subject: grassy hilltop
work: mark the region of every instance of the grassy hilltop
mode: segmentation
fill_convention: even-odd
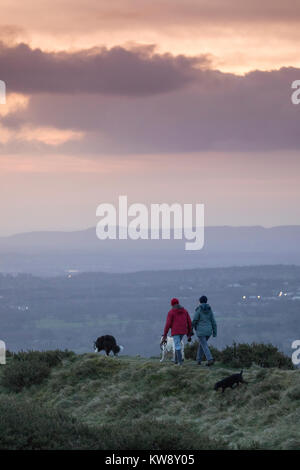
[[[160,364],[158,359],[146,359],[138,357],[128,357],[112,358],[94,354],[77,355],[70,352],[53,352],[48,357],[46,353],[26,353],[17,360],[9,357],[7,366],[0,366],[0,448],[21,449],[76,449],[221,449],[300,449],[300,371],[275,368],[264,368],[254,365],[244,371],[244,378],[250,383],[233,390],[227,389],[224,394],[214,392],[213,387],[215,382],[238,370],[218,363],[213,367],[197,366],[193,360],[186,360],[181,368],[169,362]]]

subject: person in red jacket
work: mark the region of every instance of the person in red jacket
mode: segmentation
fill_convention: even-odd
[[[191,337],[193,333],[191,319],[189,314],[187,310],[180,305],[178,299],[174,298],[171,301],[172,309],[168,313],[163,336],[163,341],[166,341],[167,335],[170,328],[171,328],[171,336],[173,337],[175,350],[175,363],[182,364],[181,341],[184,335],[187,335],[189,341],[191,341]]]

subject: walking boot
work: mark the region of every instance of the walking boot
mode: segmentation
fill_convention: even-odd
[[[177,353],[178,363],[181,367],[183,361],[182,360],[182,354],[181,350],[177,350]]]
[[[175,350],[175,359],[174,363],[177,364],[178,364],[178,361],[177,350]]]

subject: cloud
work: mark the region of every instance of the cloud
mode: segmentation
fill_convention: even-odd
[[[209,69],[206,56],[195,57],[175,56],[156,53],[153,46],[133,47],[130,51],[123,48],[85,50],[73,53],[46,53],[23,45],[9,47],[2,45],[0,52],[0,69],[7,73],[7,88],[15,90],[15,102],[8,100],[8,107],[2,116],[3,135],[1,153],[39,152],[37,141],[43,142],[44,153],[54,145],[66,154],[98,156],[99,155],[183,153],[205,151],[245,151],[300,150],[299,115],[300,108],[291,103],[291,83],[300,77],[300,69],[290,67],[271,71],[256,71],[240,76]]]
[[[67,142],[80,140],[84,136],[83,132],[74,131],[66,129],[62,130],[50,127],[35,127],[25,126],[17,130],[13,130],[4,126],[0,125],[0,143],[5,144],[16,141],[33,143],[34,147],[37,143],[41,143],[47,146],[52,147],[59,146]],[[36,150],[40,150],[40,147],[36,148]]]
[[[22,110],[26,109],[28,106],[29,101],[29,97],[21,94],[15,93],[11,93],[6,96],[6,101],[5,106],[0,106],[0,116],[6,116],[20,112]]]
[[[40,143],[50,147],[62,145],[69,141],[75,140],[79,140],[85,136],[83,132],[71,130],[72,129],[59,129],[52,126],[41,126],[26,124],[26,111],[28,109],[30,101],[28,96],[16,93],[12,93],[7,95],[6,105],[0,106],[0,115],[2,122],[0,122],[0,144],[11,144],[12,142],[25,143],[32,143],[36,148],[36,150],[41,149],[35,145]],[[25,117],[22,121],[21,116],[25,116]]]
[[[8,90],[20,93],[28,94],[45,92],[60,93],[100,93],[122,95],[141,96],[167,92],[181,88],[195,79],[197,75],[197,68],[209,65],[208,57],[204,55],[200,57],[173,56],[169,54],[156,54],[153,46],[135,47],[129,50],[122,47],[104,48],[96,48],[74,52],[45,52],[39,49],[32,49],[24,43],[9,47],[3,42],[0,46],[0,59],[1,79],[6,82]]]
[[[41,3],[34,0],[2,0],[1,21],[5,26],[0,26],[0,41],[2,28],[5,37],[21,40],[35,48],[59,51],[86,49],[104,45],[110,48],[131,41],[157,44],[160,52],[170,52],[174,54],[195,55],[208,50],[214,59],[214,64],[222,70],[241,74],[256,68],[267,70],[292,64],[300,66],[298,47],[300,36],[300,4],[298,0],[244,0],[240,2],[236,0],[181,0],[109,0],[71,0],[45,0]]]
[[[45,2],[36,2],[36,0],[25,0],[21,3],[17,0],[2,0],[3,8],[3,18],[6,23],[12,23],[25,24],[32,29],[37,29],[66,34],[66,29],[70,32],[80,33],[103,29],[113,30],[143,28],[179,27],[184,23],[190,26],[201,26],[212,20],[218,24],[242,22],[243,23],[256,22],[260,21],[265,23],[286,21],[297,22],[300,17],[300,6],[298,0],[263,0],[245,0],[241,2],[234,0],[210,0],[187,0],[183,1],[165,0],[154,0],[150,2],[146,0],[104,0],[72,0],[70,8],[70,0],[50,0],[48,10],[45,16]]]
[[[4,43],[7,45],[5,46],[10,46],[18,44],[18,43],[26,38],[28,41],[28,35],[25,30],[21,27],[13,24],[5,25],[1,24],[0,27],[0,43]]]

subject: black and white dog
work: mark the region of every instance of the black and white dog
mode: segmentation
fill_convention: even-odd
[[[105,336],[98,337],[96,341],[94,343],[94,351],[97,352],[104,350],[107,356],[109,356],[110,352],[112,351],[115,357],[116,356],[117,356],[120,351],[123,351],[123,346],[119,345],[118,346],[116,340],[113,336],[109,335],[103,335]]]
[[[167,336],[167,340],[166,343],[162,343],[163,337],[162,335],[160,344],[161,352],[161,357],[160,362],[163,362],[167,353],[172,352],[173,360],[175,363],[175,347],[173,337]],[[181,341],[181,346],[182,358],[184,361],[184,344],[182,339]]]

